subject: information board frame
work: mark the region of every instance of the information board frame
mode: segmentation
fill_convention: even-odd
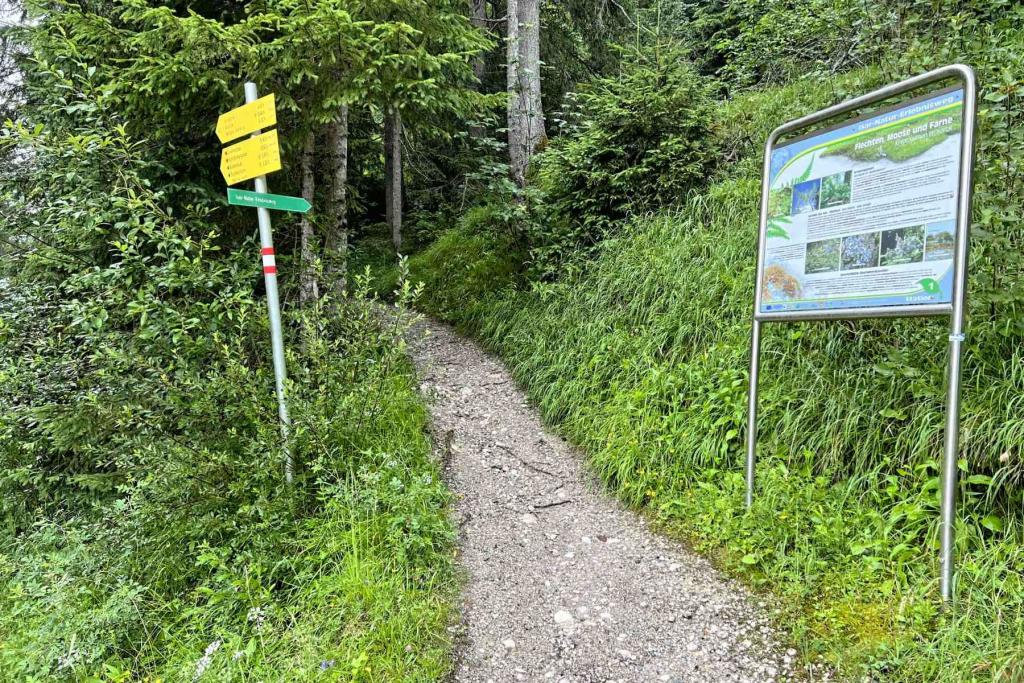
[[[953,591],[953,527],[957,478],[961,369],[968,254],[972,199],[977,97],[977,81],[973,68],[964,64],[951,64],[887,86],[809,115],[786,122],[771,132],[765,145],[751,342],[746,463],[746,507],[752,507],[755,477],[757,428],[757,406],[761,324],[769,322],[948,315],[950,319],[946,414],[941,495],[940,591],[943,601],[949,601]],[[765,263],[765,248],[769,219],[769,200],[773,152],[783,137],[884,101],[943,82],[957,80],[963,88],[959,170],[957,185],[952,291],[949,303],[888,305],[877,307],[763,311],[761,286]]]

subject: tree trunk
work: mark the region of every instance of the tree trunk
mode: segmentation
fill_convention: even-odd
[[[402,125],[400,112],[393,106],[388,108],[385,117],[385,172],[386,194],[385,199],[386,221],[391,231],[393,242],[396,252],[400,252],[402,244],[402,163],[401,141]]]
[[[473,26],[483,31],[487,31],[488,27],[487,18],[486,0],[470,0],[470,19]],[[479,54],[473,60],[472,67],[475,75],[478,80],[482,80],[485,72],[485,58],[483,54]]]
[[[301,261],[299,303],[304,307],[316,300],[319,296],[314,259],[314,250],[315,236],[312,222],[308,214],[303,214],[300,223],[300,257]],[[312,205],[315,187],[314,168],[315,134],[311,131],[306,137],[301,159],[302,184],[301,189],[302,197]]]
[[[525,111],[520,80],[520,45],[519,0],[507,0],[506,39],[507,126],[508,148],[510,163],[510,170],[513,180],[521,187],[525,185],[525,170],[528,162]]]
[[[526,112],[528,152],[530,157],[539,150],[546,141],[545,121],[541,98],[540,45],[540,0],[519,0],[520,22],[520,74]]]
[[[486,0],[469,0],[470,4],[470,19],[473,26],[485,32],[488,30]],[[485,58],[483,54],[478,54],[473,60],[472,67],[478,83],[476,88],[479,88],[485,74],[486,66]],[[469,132],[470,136],[474,138],[482,138],[485,133],[484,127],[475,122],[470,125]]]
[[[525,186],[526,171],[532,156],[546,139],[540,89],[539,39],[540,35],[539,0],[507,0],[506,45],[507,66],[506,79],[508,94],[508,142],[511,172],[514,181],[521,187]]]
[[[328,125],[328,144],[331,160],[332,181],[331,194],[330,224],[325,237],[326,267],[325,271],[329,287],[333,289],[339,299],[347,288],[347,261],[348,239],[347,200],[348,133],[348,105],[342,105],[336,119]]]

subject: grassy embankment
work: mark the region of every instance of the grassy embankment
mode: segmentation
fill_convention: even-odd
[[[974,307],[966,354],[960,520],[957,525],[958,591],[956,606],[943,614],[938,603],[938,489],[943,421],[946,321],[920,319],[769,325],[763,346],[758,493],[753,511],[744,513],[742,463],[761,142],[775,123],[877,85],[881,76],[866,70],[824,84],[814,81],[745,95],[723,105],[718,133],[737,159],[680,208],[634,220],[617,239],[607,240],[586,272],[552,284],[514,284],[516,253],[510,241],[458,227],[411,261],[413,278],[427,282],[425,309],[470,331],[503,357],[548,420],[586,450],[593,466],[610,488],[751,584],[779,596],[792,639],[809,658],[824,654],[842,673],[891,681],[1024,681],[1024,500],[1020,486],[1024,464],[1024,349],[1020,335]]]
[[[158,520],[144,512],[162,492],[124,489],[118,501],[99,500],[91,509],[65,504],[63,514],[36,512],[32,526],[0,540],[0,681],[346,681],[375,682],[443,680],[451,665],[449,628],[456,585],[452,561],[453,531],[447,513],[448,495],[430,451],[426,412],[401,345],[374,321],[378,316],[357,302],[349,306],[347,323],[329,325],[331,338],[308,342],[304,355],[290,356],[294,450],[300,459],[297,489],[287,491],[281,483],[281,451],[276,448],[277,426],[269,363],[254,372],[236,362],[242,348],[265,348],[265,324],[254,327],[256,337],[225,348],[227,369],[212,365],[187,417],[195,424],[207,423],[224,438],[218,443],[193,433],[194,469],[170,472],[166,495],[179,504]],[[157,449],[175,448],[175,442],[159,441]],[[222,451],[225,442],[238,444],[237,450]]]

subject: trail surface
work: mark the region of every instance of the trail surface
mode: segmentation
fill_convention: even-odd
[[[727,682],[791,680],[794,651],[783,652],[763,609],[740,585],[722,576],[707,561],[647,529],[644,520],[604,494],[587,473],[579,453],[545,428],[501,363],[444,326],[432,322],[421,325],[411,345],[424,393],[431,399],[435,435],[456,500],[455,509],[460,535],[460,558],[467,575],[460,651],[454,678],[457,683],[525,681],[579,683],[619,681]]]

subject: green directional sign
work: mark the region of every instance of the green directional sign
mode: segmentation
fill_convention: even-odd
[[[229,204],[248,207],[303,213],[309,212],[311,204],[303,198],[242,190],[229,188],[227,192]]]

